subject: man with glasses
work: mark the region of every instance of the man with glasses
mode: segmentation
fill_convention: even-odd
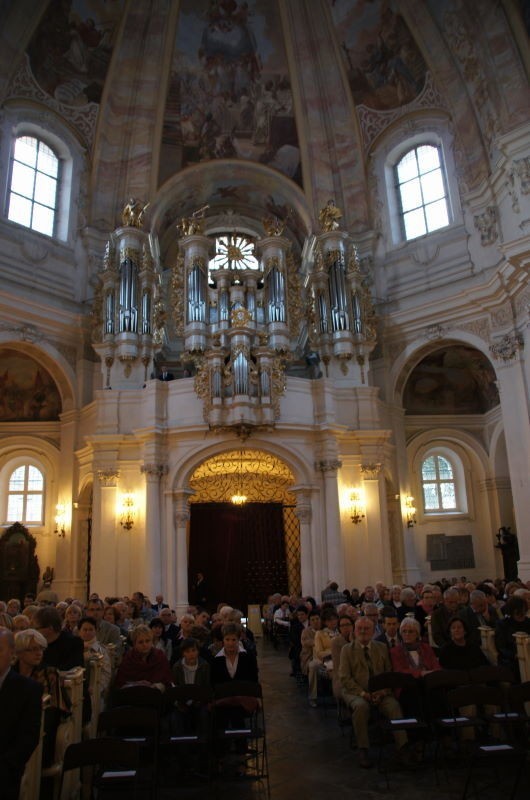
[[[340,659],[339,674],[343,700],[352,710],[352,722],[357,742],[359,766],[368,769],[374,765],[369,756],[369,747],[368,724],[372,706],[377,707],[378,711],[389,719],[396,719],[403,716],[398,702],[389,690],[383,690],[376,692],[369,692],[370,677],[392,670],[389,651],[385,644],[373,640],[374,624],[368,616],[357,618],[354,629],[355,633],[354,640],[342,648]],[[400,751],[407,743],[407,737],[403,730],[395,733],[396,744]]]
[[[379,609],[375,603],[365,603],[363,607],[363,616],[371,620],[374,626],[374,638],[380,635],[384,632],[380,624],[380,613]]]
[[[103,618],[104,612],[104,605],[102,599],[90,599],[87,606],[86,615],[95,619],[97,624],[96,631],[96,637],[100,644],[105,645],[112,644],[114,647],[114,651],[116,662],[121,659],[123,649],[123,645],[120,630],[118,626],[109,622]]]
[[[50,607],[41,607],[34,614],[34,626],[44,637],[48,643],[43,658],[43,665],[55,667],[62,671],[70,670],[75,667],[84,667],[84,645],[80,638],[63,629],[60,615],[56,608]]]

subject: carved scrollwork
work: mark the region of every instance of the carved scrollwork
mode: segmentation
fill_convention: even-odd
[[[490,346],[490,351],[495,359],[507,363],[515,359],[520,351],[524,348],[524,341],[522,336],[518,333],[504,335],[501,340],[495,343]]]
[[[298,336],[304,315],[304,299],[302,291],[302,283],[296,262],[291,252],[286,256],[287,276],[288,316],[292,336]]]
[[[184,261],[184,255],[179,255],[172,270],[171,277],[171,296],[173,311],[173,315],[175,331],[177,336],[182,336],[184,332],[185,318],[185,308],[184,285],[185,276]]]

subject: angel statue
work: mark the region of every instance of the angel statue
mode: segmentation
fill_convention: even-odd
[[[325,232],[336,230],[339,228],[339,221],[343,216],[341,211],[335,204],[334,200],[330,199],[327,203],[321,210],[319,213],[319,220],[322,230]]]
[[[141,228],[143,225],[145,213],[150,203],[145,204],[133,197],[130,197],[127,202],[122,212],[122,222],[123,226]]]

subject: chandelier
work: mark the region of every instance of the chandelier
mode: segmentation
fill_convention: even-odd
[[[237,490],[235,494],[231,496],[231,500],[232,504],[239,506],[244,505],[247,501],[247,496],[243,492],[243,449],[240,450],[238,465],[236,480],[237,486]]]

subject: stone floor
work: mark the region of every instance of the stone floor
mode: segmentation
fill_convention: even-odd
[[[316,709],[309,707],[305,694],[297,687],[294,679],[289,677],[290,665],[285,650],[275,651],[267,641],[259,644],[260,676],[263,688],[266,716],[270,774],[271,800],[297,800],[301,798],[341,798],[354,795],[357,800],[370,800],[384,796],[406,800],[450,800],[461,797],[465,778],[465,765],[455,765],[449,774],[441,773],[437,782],[431,758],[414,772],[393,771],[389,776],[390,786],[389,790],[384,777],[377,769],[363,770],[356,765],[356,753],[350,748],[349,727],[342,734],[338,724],[334,707],[321,705]],[[213,797],[234,800],[244,800],[248,798],[266,798],[265,788],[258,783],[240,779],[209,785],[183,786],[162,788],[159,793],[160,800],[168,800],[175,797],[192,800]],[[480,789],[480,800],[496,800],[504,795],[508,796],[511,785],[511,775],[506,775],[506,786]],[[527,764],[526,773],[521,780],[516,800],[527,800],[530,780],[530,770]]]

